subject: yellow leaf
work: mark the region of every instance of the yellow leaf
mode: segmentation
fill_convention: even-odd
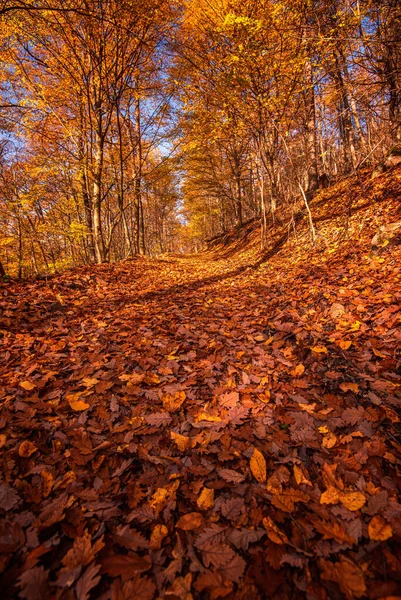
[[[252,456],[250,460],[250,465],[251,471],[253,475],[258,482],[262,483],[266,481],[266,463],[265,459],[263,455],[259,450],[255,448]]]
[[[23,457],[24,458],[28,458],[38,450],[38,448],[31,442],[27,440],[25,440],[20,444],[18,452],[19,452],[19,456]]]
[[[328,354],[328,349],[324,346],[313,346],[315,347],[311,347],[311,350],[316,353],[323,353]]]
[[[330,431],[327,426],[322,426],[318,428],[319,432],[322,434],[326,434],[330,432]]]
[[[20,387],[21,387],[26,390],[30,391],[36,388],[37,386],[29,381],[27,379],[26,381],[20,382]]]
[[[365,495],[361,492],[342,492],[339,497],[340,501],[348,510],[353,511],[357,511],[361,509],[365,505],[366,501]]]
[[[368,526],[368,530],[369,538],[374,541],[385,541],[393,536],[393,531],[390,525],[380,516],[374,516],[370,522]]]
[[[354,331],[359,331],[360,327],[361,327],[362,323],[358,321],[356,321],[349,329],[349,331],[356,332]]]
[[[199,509],[208,510],[214,507],[214,489],[209,489],[205,487],[204,487],[201,492],[197,500],[197,505]]]
[[[268,536],[270,540],[277,544],[282,545],[289,542],[287,536],[278,528],[270,517],[265,517],[263,520],[263,524],[266,530]]]
[[[191,439],[188,437],[171,431],[170,433],[171,439],[175,442],[177,446],[180,451],[184,451],[190,448],[191,446]]]

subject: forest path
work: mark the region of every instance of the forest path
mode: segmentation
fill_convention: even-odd
[[[400,322],[401,278],[399,249],[381,256],[355,255],[342,249],[325,257],[317,252],[304,261],[279,257],[254,269],[241,259],[211,260],[210,255],[132,261],[78,269],[44,281],[3,285],[1,300],[1,431],[3,481],[0,485],[2,586],[6,597],[41,598],[110,598],[114,599],[195,598],[385,597],[399,593],[401,513],[398,494],[400,455]]]

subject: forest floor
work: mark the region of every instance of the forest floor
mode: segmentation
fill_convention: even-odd
[[[0,376],[0,436],[2,480],[0,487],[0,581],[3,598],[148,600],[157,599],[336,599],[401,597],[401,508],[399,493],[401,478],[401,246],[393,241],[372,252],[370,241],[382,223],[400,220],[401,172],[353,190],[352,217],[348,216],[347,182],[311,203],[319,237],[312,247],[304,220],[296,220],[294,230],[283,227],[270,232],[268,251],[260,255],[256,227],[238,249],[238,235],[215,242],[209,252],[198,256],[132,260],[110,265],[84,267],[38,281],[13,282],[0,286]]]

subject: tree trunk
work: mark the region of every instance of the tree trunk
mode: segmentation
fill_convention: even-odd
[[[101,189],[103,166],[103,153],[104,151],[102,138],[100,133],[97,133],[97,143],[95,151],[95,156],[93,180],[93,192],[92,207],[93,227],[95,251],[96,262],[99,264],[104,263],[106,255],[102,229],[101,216],[101,204],[102,202]]]

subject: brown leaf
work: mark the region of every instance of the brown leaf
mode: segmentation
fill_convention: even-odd
[[[176,522],[176,527],[185,531],[190,531],[198,528],[202,525],[203,521],[203,516],[199,513],[195,512],[191,512],[184,515]]]
[[[272,496],[272,504],[281,510],[288,512],[293,512],[295,508],[295,503],[300,502],[309,502],[309,496],[303,492],[290,488]]]
[[[151,568],[152,562],[150,556],[140,556],[132,552],[131,552],[126,555],[117,555],[105,558],[101,561],[102,567],[102,571],[106,573],[111,577],[121,577],[124,582],[131,579],[134,574],[145,572]]]
[[[10,510],[19,502],[20,498],[18,494],[12,487],[7,484],[2,483],[4,484],[0,484],[0,507],[6,512]]]

